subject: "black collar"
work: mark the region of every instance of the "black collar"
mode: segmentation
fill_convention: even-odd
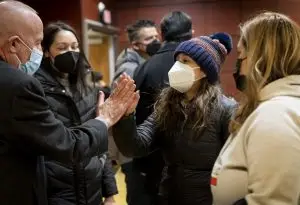
[[[158,51],[157,53],[171,52],[175,51],[177,47],[180,43],[181,42],[164,42],[162,46]]]

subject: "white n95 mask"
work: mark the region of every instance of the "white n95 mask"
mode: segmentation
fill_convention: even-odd
[[[193,85],[195,81],[199,80],[200,79],[195,79],[195,75],[194,70],[197,69],[201,69],[198,67],[191,68],[189,65],[184,64],[177,60],[168,73],[170,86],[176,90],[182,93],[184,93],[188,91]]]

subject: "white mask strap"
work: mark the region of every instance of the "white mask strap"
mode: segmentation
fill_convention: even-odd
[[[25,47],[26,47],[32,52],[33,49],[30,48],[18,35],[18,38]]]

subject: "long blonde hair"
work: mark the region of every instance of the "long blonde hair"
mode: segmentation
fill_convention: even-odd
[[[240,26],[241,34],[240,42],[246,50],[247,64],[247,68],[248,72],[247,77],[247,85],[244,93],[246,97],[240,106],[233,120],[230,125],[230,131],[235,134],[240,128],[246,119],[257,107],[259,103],[259,93],[264,86],[278,79],[291,75],[300,75],[300,28],[295,22],[288,17],[282,14],[271,12],[264,12],[249,20]]]

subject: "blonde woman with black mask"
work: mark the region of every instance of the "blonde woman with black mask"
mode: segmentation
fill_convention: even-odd
[[[223,148],[214,166],[212,174],[211,184],[213,195],[214,205],[231,205],[240,200],[249,205],[300,205],[300,94],[300,28],[296,23],[286,16],[278,13],[265,12],[247,21],[240,27],[241,35],[238,45],[239,60],[237,72],[235,76],[237,87],[241,89],[245,96],[245,101],[241,103],[233,121],[230,126],[231,134]]]

